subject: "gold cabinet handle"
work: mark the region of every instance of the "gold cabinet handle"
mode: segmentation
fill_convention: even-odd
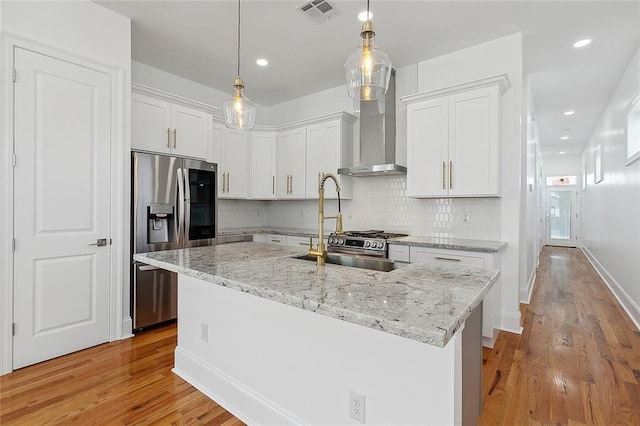
[[[230,172],[227,172],[227,193],[231,192],[230,191]]]
[[[290,175],[291,184],[290,186],[290,190],[291,192],[289,193],[293,194],[293,175]]]
[[[272,194],[275,194],[275,176],[272,176]]]
[[[167,143],[166,147],[169,148],[170,148],[170,128],[167,128]]]
[[[445,190],[446,188],[445,182],[446,168],[446,163],[444,160],[442,163],[442,189]]]
[[[452,189],[453,187],[453,163],[454,162],[450,161],[449,172],[449,188]]]
[[[174,140],[173,147],[176,148],[177,146],[177,130],[175,129],[173,130]]]
[[[222,178],[222,191],[224,194],[225,190],[225,174],[223,171]]]

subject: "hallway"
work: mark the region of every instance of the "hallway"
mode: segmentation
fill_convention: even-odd
[[[521,305],[524,321],[524,331],[522,335],[501,332],[493,350],[485,348],[483,355],[483,412],[480,425],[537,425],[542,424],[575,425],[587,424],[602,425],[640,425],[640,333],[579,249],[546,246],[541,254],[531,305]]]

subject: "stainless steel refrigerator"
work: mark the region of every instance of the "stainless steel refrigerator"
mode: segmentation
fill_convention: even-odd
[[[132,222],[131,249],[132,254],[215,244],[217,235],[217,165],[203,161],[155,154],[133,152],[131,165],[132,181]],[[177,274],[132,260],[131,275],[131,304],[134,332],[146,327],[177,318]]]

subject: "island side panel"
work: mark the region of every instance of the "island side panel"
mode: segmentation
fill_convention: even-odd
[[[264,299],[180,274],[179,281],[178,343],[174,372],[216,401],[243,421],[254,424],[361,424],[349,417],[348,398],[350,388],[366,395],[366,424],[461,424],[462,366],[461,333],[457,333],[444,348],[440,348]],[[209,332],[203,336],[203,323]]]

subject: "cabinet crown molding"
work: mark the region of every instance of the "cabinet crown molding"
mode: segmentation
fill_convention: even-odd
[[[355,123],[359,118],[349,113],[342,111],[336,112],[311,118],[283,124],[276,126],[277,130],[286,130],[318,124],[332,120],[336,120],[339,119],[351,124]]]
[[[187,98],[171,93],[138,83],[132,81],[131,86],[132,91],[152,96],[197,109],[208,112],[214,115],[223,113],[222,112],[221,108]]]
[[[405,96],[399,98],[400,101],[406,104],[415,102],[431,98],[449,95],[460,92],[484,87],[497,86],[502,96],[511,86],[511,83],[506,73],[493,76],[451,86],[418,93]]]

